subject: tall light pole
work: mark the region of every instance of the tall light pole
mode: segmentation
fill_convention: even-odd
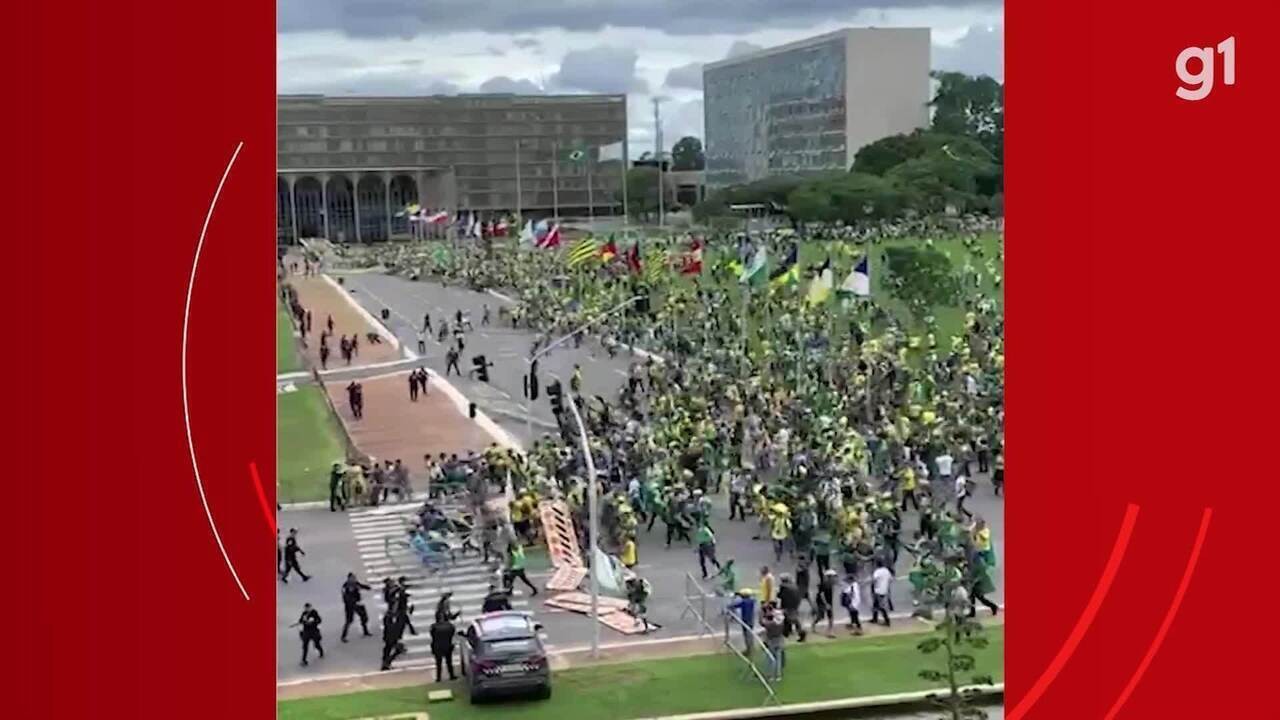
[[[598,322],[619,312],[642,299],[643,296],[636,295],[589,320],[582,326],[570,333],[559,338],[537,352],[533,352],[525,359],[527,371],[528,385],[525,397],[526,436],[528,440],[530,450],[533,442],[531,399],[532,389],[532,368],[537,361],[554,349],[569,341],[579,333],[585,331]]]
[[[521,139],[518,138],[515,143],[516,199],[517,207],[516,209],[517,223],[523,222],[522,213],[522,196],[521,173],[520,157],[521,153]]]
[[[656,97],[652,99],[654,107],[655,137],[655,155],[658,165],[657,169],[658,215],[658,224],[660,228],[664,226],[664,198],[663,175],[663,146],[662,129],[660,115],[660,104],[664,98]]]
[[[591,600],[590,604],[593,629],[591,648],[591,654],[593,658],[598,656],[600,632],[599,611],[599,573],[601,569],[598,565],[598,538],[599,530],[597,477],[588,438],[574,398],[570,396],[567,403],[576,424],[587,470],[588,492],[590,572],[591,577],[590,592]]]

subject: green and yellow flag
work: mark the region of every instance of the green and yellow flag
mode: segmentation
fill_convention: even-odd
[[[587,237],[576,244],[570,249],[567,255],[567,263],[570,268],[576,268],[600,256],[600,242],[591,237]]]
[[[818,305],[823,303],[831,296],[834,286],[834,276],[831,266],[830,256],[828,257],[822,266],[817,269],[817,275],[811,282],[808,290],[807,301],[810,305]]]
[[[793,243],[789,251],[777,268],[772,271],[769,276],[769,284],[772,289],[787,285],[798,283],[799,279],[798,252],[798,245]]]

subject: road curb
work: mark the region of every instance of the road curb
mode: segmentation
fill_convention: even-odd
[[[386,328],[384,324],[378,320],[368,311],[351,297],[351,292],[332,278],[328,273],[322,273],[319,277],[331,286],[342,297],[347,301],[349,305],[367,321],[381,337],[388,341],[391,346],[398,351],[403,350],[402,345],[398,338]]]
[[[401,351],[405,361],[413,361],[419,359],[418,355],[405,346],[380,322],[326,273],[320,276],[340,291],[340,295],[358,312],[375,327],[380,335],[389,340],[393,347]],[[480,410],[478,404],[474,420],[478,426],[488,434],[493,441],[508,449],[522,451],[520,443],[509,433]],[[426,368],[427,372],[445,395],[450,399],[461,414],[469,417],[471,401],[446,379],[434,370]]]
[[[945,688],[931,690],[873,696],[865,696],[807,703],[799,703],[687,714],[649,717],[635,720],[744,720],[752,718],[771,718],[854,710],[883,710],[895,708],[918,706],[940,696]],[[974,693],[973,697],[1002,698],[1004,693],[1003,682],[988,686],[964,686],[958,689],[962,692]]]

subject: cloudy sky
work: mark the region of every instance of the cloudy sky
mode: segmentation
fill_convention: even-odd
[[[934,68],[1003,77],[1003,2],[945,0],[459,0],[278,0],[277,86],[281,93],[370,94],[396,95],[471,92],[628,92],[629,130],[633,156],[653,148],[653,97],[663,98],[662,123],[667,148],[683,135],[702,135],[701,64],[850,26],[929,27],[932,31]]]

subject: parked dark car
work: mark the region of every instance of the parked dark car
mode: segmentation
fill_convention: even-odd
[[[551,679],[547,653],[538,633],[542,626],[534,621],[528,612],[505,611],[485,614],[470,623],[462,635],[461,649],[467,686],[472,702],[500,695],[533,693],[542,699],[550,698],[551,692]]]

